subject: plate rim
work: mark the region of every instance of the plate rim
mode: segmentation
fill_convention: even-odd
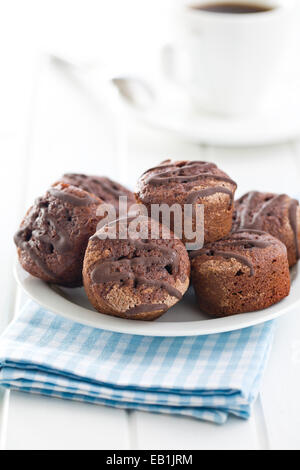
[[[220,134],[217,129],[214,133],[201,130],[204,126],[197,126],[200,130],[196,133],[183,126],[174,125],[171,120],[162,119],[160,115],[162,111],[158,105],[149,110],[135,107],[121,97],[120,101],[124,111],[136,119],[153,129],[163,130],[169,132],[196,144],[202,143],[209,145],[231,147],[253,147],[258,145],[265,146],[283,143],[299,138],[300,134],[300,128],[295,119],[289,119],[293,124],[283,128],[282,132],[278,132],[278,128],[273,130],[274,126],[269,123],[279,120],[269,112],[229,117],[235,121],[243,122],[245,117],[249,130],[247,134],[239,132],[242,137],[234,137],[225,133]],[[258,135],[249,125],[249,117],[251,123],[256,122],[258,117],[260,122],[263,121],[267,123],[265,130],[261,133],[261,127]],[[212,122],[214,114],[194,110],[194,118],[198,119],[202,116],[210,116]],[[215,115],[215,121],[220,119],[223,116]],[[173,89],[179,87],[172,84]],[[183,94],[178,89],[177,94]],[[165,83],[163,79],[161,86]],[[239,135],[236,132],[235,136]]]
[[[195,144],[201,144],[211,145],[219,147],[246,147],[265,146],[282,144],[299,138],[300,134],[299,126],[295,126],[295,128],[287,130],[281,134],[277,133],[264,133],[264,135],[253,137],[255,134],[252,130],[249,135],[235,140],[232,136],[225,137],[224,134],[221,135],[216,132],[214,137],[209,133],[200,135],[190,132],[183,128],[175,128],[175,126],[168,126],[166,122],[162,122],[158,120],[155,121],[153,114],[144,114],[137,111],[132,111],[144,124],[154,129],[166,131],[179,136]]]
[[[118,333],[147,336],[174,337],[200,336],[223,333],[243,329],[272,320],[286,314],[300,303],[300,288],[299,294],[295,301],[272,313],[261,315],[261,312],[270,311],[274,305],[263,310],[225,317],[208,319],[199,321],[179,322],[150,322],[124,319],[92,311],[72,302],[57,293],[45,282],[32,276],[23,269],[17,260],[13,269],[15,278],[18,284],[30,298],[46,309],[67,319],[95,328]],[[35,293],[39,291],[44,294],[50,292],[50,304],[46,302]],[[25,272],[27,276],[25,280],[29,278],[31,282],[27,284],[22,278]],[[298,282],[300,284],[300,274],[297,274]],[[73,313],[69,313],[71,304]],[[287,299],[282,299],[282,304]]]

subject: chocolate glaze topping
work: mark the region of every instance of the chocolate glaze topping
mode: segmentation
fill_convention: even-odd
[[[128,195],[124,190],[121,185],[113,181],[112,181],[105,177],[92,176],[81,174],[68,173],[63,175],[63,178],[70,178],[77,182],[79,186],[89,193],[90,189],[90,184],[92,183],[98,185],[108,193],[112,195],[117,198],[121,196],[126,196]]]
[[[206,197],[212,195],[216,193],[224,193],[229,195],[230,199],[230,205],[232,205],[233,201],[233,195],[232,191],[227,188],[219,186],[217,187],[212,187],[192,192],[187,198],[187,204],[192,204],[199,198]]]
[[[145,177],[145,184],[160,185],[175,182],[184,184],[187,183],[192,183],[203,178],[213,179],[217,181],[229,183],[235,186],[237,186],[233,180],[227,176],[215,174],[213,170],[218,168],[214,163],[200,161],[180,162],[173,162],[170,160],[166,160],[159,165],[148,170],[144,173]],[[228,194],[230,198],[230,203],[232,206],[233,200],[233,194],[231,190],[220,185],[221,186],[206,188],[192,192],[187,199],[187,203],[193,204],[196,200],[198,198],[210,196],[217,193],[221,193]],[[157,170],[165,170],[159,173],[147,175],[147,173]]]
[[[250,268],[250,276],[254,276],[254,269],[252,261],[247,257],[238,253],[231,251],[225,251],[212,248],[201,248],[203,249],[192,251],[189,254],[191,259],[204,254],[210,256],[220,256],[227,259],[234,258],[246,265]],[[221,241],[227,244],[227,246],[240,246],[246,249],[258,248],[263,249],[269,246],[272,242],[269,240],[256,240],[245,236],[241,236],[240,238],[229,237]],[[249,230],[251,233],[262,235],[267,235],[266,233],[261,231],[255,230]],[[235,233],[235,234],[239,232],[245,234],[248,230],[243,230],[242,229]]]
[[[147,172],[158,169],[170,167],[170,169],[154,175],[150,175],[145,179],[145,183],[155,185],[164,184],[172,182],[177,182],[186,183],[195,181],[200,178],[212,178],[216,180],[230,183],[236,186],[236,184],[231,178],[220,175],[216,175],[209,170],[213,169],[218,167],[214,164],[209,162],[203,162],[199,161],[193,162],[185,162],[181,165],[174,163],[167,164],[167,162],[163,162],[163,165],[155,167],[147,171]]]
[[[59,254],[63,254],[72,250],[72,245],[70,242],[69,235],[53,216],[49,213],[48,204],[43,198],[38,198],[30,212],[26,217],[24,225],[18,230],[14,237],[14,241],[17,247],[27,252],[33,260],[45,274],[52,277],[53,273],[48,267],[46,263],[39,257],[34,247],[34,243],[39,241],[46,244],[45,251],[51,254],[54,250]],[[96,198],[86,195],[82,198],[76,195],[71,194],[56,187],[52,187],[47,191],[50,195],[60,200],[64,203],[72,204],[72,206],[86,206],[92,202],[96,202]],[[32,229],[35,221],[38,221],[38,228]],[[51,232],[55,232],[55,236],[51,236]]]
[[[263,203],[258,211],[255,210],[256,205],[254,199],[258,193],[254,191],[248,194],[244,202],[243,200],[244,207],[241,214],[240,228],[251,228],[260,230],[262,228],[265,214],[274,208],[278,204],[284,201],[286,197],[284,194],[279,195],[275,195],[269,198]],[[254,216],[250,214],[254,211]]]
[[[51,277],[53,276],[53,273],[36,253],[32,246],[31,246],[29,241],[24,240],[24,234],[23,230],[19,230],[15,235],[14,237],[14,241],[17,247],[18,247],[22,250],[26,250],[31,258],[42,271],[47,275]]]
[[[265,215],[270,212],[277,206],[285,203],[287,196],[286,194],[273,195],[263,202],[259,210],[256,210],[255,196],[260,193],[253,191],[248,193],[248,194],[242,202],[243,207],[240,212],[240,229],[248,229],[258,230],[262,229]],[[293,199],[290,204],[289,211],[289,221],[294,234],[295,247],[297,259],[299,259],[300,253],[300,249],[298,240],[297,219],[297,208],[299,204],[298,200]]]
[[[89,204],[97,202],[96,198],[88,194],[86,194],[82,197],[67,192],[62,190],[55,187],[51,187],[48,191],[50,194],[59,199],[64,203],[68,203],[74,206],[88,206]]]
[[[254,268],[252,262],[246,257],[242,255],[232,252],[228,252],[217,250],[202,249],[202,250],[201,254],[199,251],[198,255],[203,254],[205,254],[209,256],[221,256],[221,257],[229,259],[234,258],[241,262],[243,264],[247,265],[250,269],[250,276],[254,276]]]
[[[136,285],[147,285],[165,289],[170,295],[179,299],[183,298],[181,292],[166,281],[149,279],[135,273],[131,269],[140,264],[147,266],[156,265],[164,267],[169,266],[173,275],[178,269],[179,260],[176,251],[168,247],[158,245],[149,241],[145,241],[138,239],[129,238],[127,241],[137,249],[142,250],[160,249],[161,256],[154,255],[152,256],[142,256],[131,258],[116,259],[112,258],[108,260],[96,264],[91,273],[91,278],[93,283],[99,283],[125,281],[132,279]],[[139,308],[138,312],[149,311],[149,305],[140,305],[134,308]],[[117,270],[121,266],[126,267],[126,271],[121,272]],[[164,304],[158,304],[160,309],[168,309]],[[137,313],[136,310],[130,309],[130,312]]]
[[[46,212],[45,208],[42,208],[40,214],[40,218],[45,221],[49,226],[53,228],[57,235],[56,239],[52,237],[47,233],[36,229],[32,231],[32,235],[36,240],[40,240],[50,245],[53,245],[58,254],[62,254],[67,252],[71,250],[72,246],[70,242],[68,233],[61,227],[59,227],[55,218]]]
[[[290,205],[289,212],[289,218],[292,229],[294,234],[294,238],[296,250],[296,256],[298,260],[300,257],[300,250],[298,238],[297,216],[297,211],[299,204],[298,200],[293,199]]]

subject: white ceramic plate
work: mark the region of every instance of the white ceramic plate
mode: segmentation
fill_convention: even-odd
[[[192,290],[187,293],[182,301],[168,311],[165,315],[153,322],[147,322],[121,319],[96,312],[88,301],[83,288],[70,289],[47,284],[39,279],[33,277],[23,270],[18,262],[15,267],[15,275],[18,282],[29,296],[43,307],[68,319],[90,326],[106,330],[124,333],[152,336],[188,336],[205,335],[235,330],[255,325],[278,317],[295,308],[300,302],[300,275],[295,267],[292,271],[292,286],[290,295],[280,302],[264,310],[221,318],[210,318],[199,311]]]
[[[150,112],[138,113],[139,118],[147,124],[154,128],[158,128],[175,133],[188,141],[210,145],[221,146],[230,146],[234,147],[243,146],[269,145],[287,142],[300,136],[300,106],[297,113],[292,110],[284,110],[283,114],[279,109],[275,114],[255,116],[238,119],[237,118],[227,119],[203,113],[189,112],[183,112],[179,109],[175,113],[171,110],[162,112],[158,109]]]
[[[152,127],[172,132],[189,141],[196,143],[221,146],[247,146],[266,145],[285,142],[300,137],[300,96],[298,84],[288,83],[284,88],[285,93],[275,94],[275,98],[270,97],[264,111],[257,114],[234,117],[224,117],[194,109],[184,93],[180,88],[168,83],[161,81],[156,87],[157,98],[154,105],[143,110],[130,105],[124,100],[125,107],[131,115]]]

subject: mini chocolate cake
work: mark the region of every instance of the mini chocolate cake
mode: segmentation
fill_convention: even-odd
[[[128,209],[131,205],[136,203],[134,194],[129,190],[123,186],[107,177],[92,176],[81,174],[68,173],[63,175],[62,180],[67,183],[80,188],[86,191],[94,194],[98,197],[104,202],[108,204],[112,204],[118,211],[119,197],[122,196],[127,196]]]
[[[54,283],[69,287],[82,286],[82,267],[85,250],[90,236],[95,233],[99,219],[96,215],[97,208],[102,201],[94,195],[65,183],[57,183],[47,191],[45,195],[37,199],[24,218],[19,229],[14,238],[15,243],[18,248],[19,261],[24,269],[34,276],[48,282]]]
[[[222,240],[206,245],[203,249],[190,253],[192,260],[192,282],[198,301],[201,310],[215,316],[224,316],[264,309],[281,300],[289,294],[290,286],[290,279],[286,248],[284,244],[272,236],[264,232],[250,230],[248,231],[239,231]]]
[[[222,171],[213,163],[198,161],[176,161],[166,160],[159,165],[146,171],[139,179],[136,194],[137,201],[145,205],[147,208],[149,217],[151,214],[151,204],[160,204],[165,203],[169,205],[178,204],[183,208],[185,204],[204,204],[204,239],[205,243],[212,242],[228,235],[231,229],[232,225],[233,203],[234,195],[237,185],[227,174]],[[191,241],[186,239],[183,232],[182,241],[184,242]],[[193,219],[193,230],[195,227],[195,222]]]
[[[289,197],[285,194],[280,194],[264,193],[253,191],[243,196],[235,202],[235,209],[233,227],[233,231],[240,229],[246,228],[266,231],[283,242],[286,246],[288,255],[289,265],[291,266],[295,265],[299,258],[300,254],[300,207],[298,201]]]
[[[89,241],[84,260],[83,274],[84,286],[89,300],[99,312],[129,319],[152,320],[160,316],[180,300],[189,286],[190,264],[188,255],[183,243],[172,234],[169,239],[142,238],[130,230],[130,221],[119,220],[103,227]],[[139,217],[139,226],[142,231],[150,229],[152,224],[156,224],[160,238],[163,226],[145,217]],[[102,239],[103,235],[108,233],[115,229],[116,223],[116,239],[106,238]],[[120,236],[124,227],[128,227],[129,232],[127,238]]]

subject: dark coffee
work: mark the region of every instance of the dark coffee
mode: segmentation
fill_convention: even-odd
[[[198,5],[196,4],[191,6],[192,9],[210,12],[214,13],[237,14],[245,14],[254,13],[267,12],[273,10],[273,7],[264,6],[259,4],[226,2],[216,3],[210,3]]]

